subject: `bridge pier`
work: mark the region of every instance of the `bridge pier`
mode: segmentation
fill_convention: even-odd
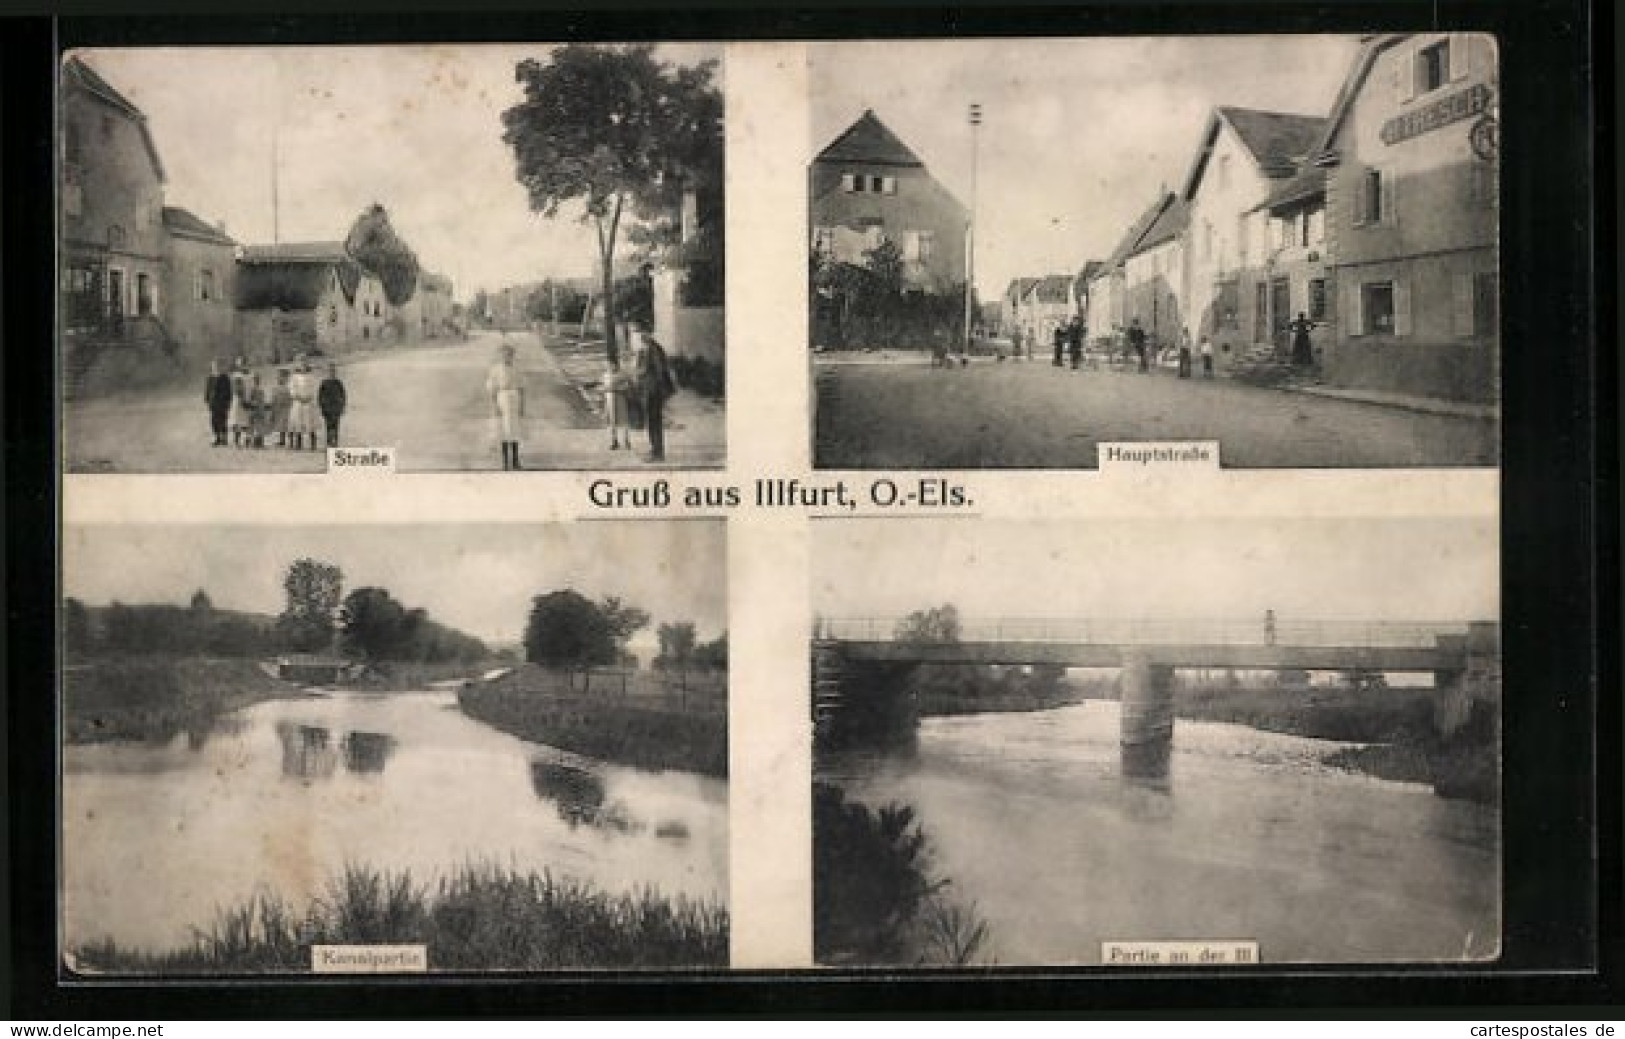
[[[821,752],[857,749],[897,750],[913,748],[918,738],[918,715],[916,699],[906,680],[916,664],[853,660],[834,642],[816,642],[813,647],[812,667],[814,747]]]
[[[1142,779],[1164,779],[1169,775],[1174,725],[1173,666],[1150,663],[1143,653],[1132,652],[1125,655],[1121,672],[1120,737],[1121,768],[1124,777]]]

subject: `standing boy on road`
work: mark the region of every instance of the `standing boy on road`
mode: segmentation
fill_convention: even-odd
[[[206,380],[204,398],[210,417],[211,430],[213,434],[212,446],[225,446],[229,413],[234,397],[231,377],[223,373],[221,362],[217,359],[211,362],[210,374]]]
[[[339,446],[340,421],[347,404],[346,388],[338,376],[336,364],[330,363],[327,376],[318,387],[317,402],[324,421],[326,436],[326,446],[330,448]]]

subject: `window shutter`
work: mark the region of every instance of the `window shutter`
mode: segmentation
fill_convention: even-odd
[[[1453,311],[1452,328],[1453,334],[1459,337],[1471,337],[1474,333],[1474,288],[1472,274],[1457,273],[1452,278],[1452,295]]]
[[[1347,320],[1349,335],[1354,336],[1364,335],[1364,317],[1360,294],[1361,289],[1358,283],[1350,283],[1345,288],[1345,300],[1344,313]]]
[[[1395,47],[1393,55],[1393,77],[1397,102],[1401,104],[1409,102],[1415,96],[1416,60],[1416,51],[1414,47]]]
[[[848,173],[841,175],[841,185],[843,191],[850,193],[855,191],[855,183],[856,179],[853,174]]]
[[[1396,280],[1393,285],[1394,313],[1394,335],[1402,337],[1412,335],[1411,308],[1411,297],[1410,286],[1404,281]]]
[[[1366,216],[1368,209],[1367,193],[1368,189],[1368,174],[1365,168],[1361,168],[1355,172],[1354,187],[1351,197],[1353,208],[1352,218],[1350,222],[1352,226],[1363,226],[1366,222]]]
[[[1379,222],[1385,225],[1390,225],[1396,222],[1396,178],[1392,176],[1386,171],[1380,171],[1379,176],[1380,205]]]
[[[1448,36],[1448,80],[1455,81],[1465,78],[1471,71],[1470,34],[1455,33]]]
[[[887,176],[882,178],[882,189],[884,194],[891,195],[896,194],[896,181],[895,177]]]

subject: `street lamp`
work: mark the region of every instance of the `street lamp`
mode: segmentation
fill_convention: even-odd
[[[971,343],[974,275],[974,235],[976,218],[978,161],[979,157],[979,130],[982,120],[982,106],[973,102],[968,107],[968,121],[971,128],[972,146],[971,203],[966,238],[966,273],[964,293],[963,357],[968,361]]]

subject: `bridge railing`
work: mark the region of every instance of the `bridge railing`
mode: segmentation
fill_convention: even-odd
[[[959,642],[1037,642],[1115,645],[1271,645],[1316,647],[1431,648],[1441,636],[1466,636],[1467,622],[1411,621],[1377,621],[1277,618],[1271,623],[1259,618],[1105,619],[999,618],[961,620],[958,637]],[[818,618],[815,622],[815,638],[843,641],[902,641],[898,636],[900,617]]]

